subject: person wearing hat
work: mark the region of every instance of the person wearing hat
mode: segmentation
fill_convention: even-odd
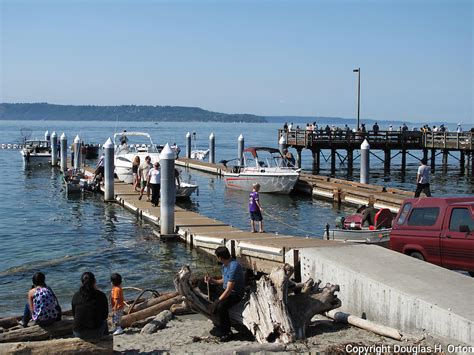
[[[429,175],[430,173],[430,169],[427,165],[427,160],[428,159],[424,158],[420,160],[420,165],[418,169],[416,181],[417,182],[417,186],[414,197],[417,198],[419,197],[422,191],[424,192],[427,197],[431,197],[430,186],[430,179]]]

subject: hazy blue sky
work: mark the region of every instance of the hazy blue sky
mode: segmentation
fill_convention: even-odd
[[[307,115],[355,117],[357,105],[355,68],[361,66],[361,117],[410,120],[437,120],[473,122],[474,47],[473,42],[474,0],[421,1],[75,1],[1,1],[0,102],[39,102],[106,105],[131,104],[196,106],[211,110],[232,113],[252,113],[264,115]]]

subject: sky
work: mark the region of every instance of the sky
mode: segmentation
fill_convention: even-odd
[[[0,102],[46,102],[60,104],[121,105],[125,104],[150,105],[195,106],[224,113],[251,113],[259,115],[287,115],[357,117],[357,75],[352,69],[361,67],[361,118],[416,121],[437,121],[473,123],[474,81],[473,57],[474,0],[357,1],[260,1],[256,0],[184,1],[82,1],[0,0]]]

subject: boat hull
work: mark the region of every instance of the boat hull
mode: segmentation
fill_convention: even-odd
[[[390,237],[391,228],[384,228],[382,229],[374,230],[364,229],[360,230],[342,229],[335,229],[329,230],[329,237],[326,232],[325,235],[326,239],[333,240],[337,240],[349,242],[363,243],[368,244],[373,244],[388,245]]]
[[[187,198],[191,196],[198,188],[198,187],[199,186],[186,183],[181,183],[179,187],[177,185],[176,193],[176,197],[179,198]]]
[[[31,153],[27,154],[26,152],[22,151],[21,150],[22,159],[23,157],[23,162],[26,164],[47,164],[51,163],[52,158],[51,154],[43,153],[35,154],[37,153]]]
[[[258,183],[260,186],[260,192],[265,193],[272,193],[289,194],[295,186],[299,176],[298,174],[248,174],[228,173],[224,173],[224,178],[227,188],[246,191],[251,191],[254,184]]]

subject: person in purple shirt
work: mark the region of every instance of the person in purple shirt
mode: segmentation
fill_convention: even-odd
[[[263,223],[263,219],[262,215],[263,209],[260,204],[258,191],[260,190],[260,185],[257,183],[253,185],[253,190],[249,196],[249,208],[251,228],[251,232],[254,233],[256,232],[255,226],[255,222],[259,222],[259,232],[264,234]]]

